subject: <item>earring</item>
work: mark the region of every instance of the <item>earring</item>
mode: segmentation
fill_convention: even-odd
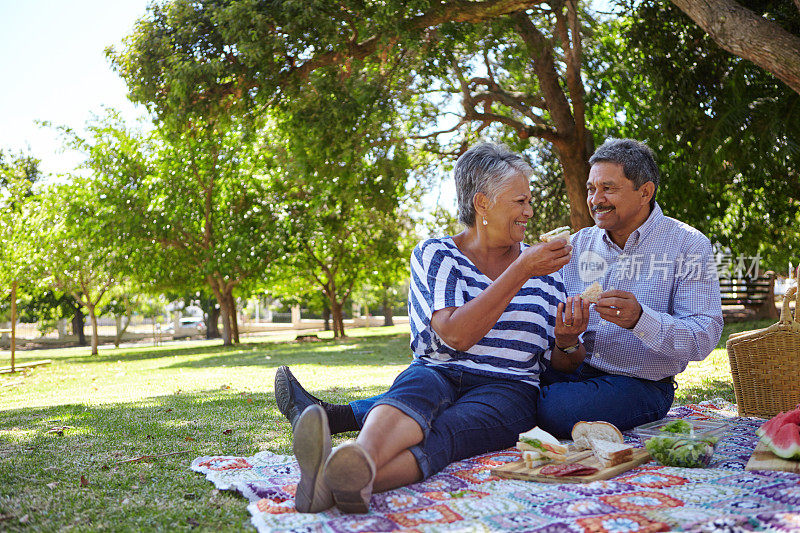
[[[482,223],[484,226],[488,225],[488,223],[486,219],[484,218],[483,217]]]

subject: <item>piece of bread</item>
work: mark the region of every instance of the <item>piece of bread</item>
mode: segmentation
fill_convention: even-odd
[[[595,281],[592,285],[588,286],[580,295],[581,299],[588,301],[591,303],[597,303],[603,290],[603,289],[599,282]]]
[[[516,447],[522,451],[537,451],[544,456],[556,460],[565,460],[568,449],[558,441],[555,437],[538,427],[535,427],[524,433],[519,434],[518,441]]]
[[[590,449],[589,439],[604,440],[620,443],[624,442],[623,436],[617,427],[608,422],[600,421],[589,422],[581,421],[575,424],[572,429],[571,436],[574,442],[574,448],[577,450],[585,450]]]
[[[631,460],[633,455],[633,449],[631,445],[627,444],[603,440],[598,440],[590,438],[589,443],[594,455],[602,466],[606,468],[624,463]]]
[[[567,226],[562,226],[555,229],[542,234],[539,237],[542,242],[549,242],[553,240],[561,238],[564,239],[569,240],[571,228]]]
[[[522,451],[522,459],[526,467],[527,468],[531,469],[537,466],[540,466],[552,462],[553,460],[544,456],[536,450],[531,451]]]

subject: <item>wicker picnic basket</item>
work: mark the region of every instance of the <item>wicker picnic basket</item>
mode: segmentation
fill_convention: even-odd
[[[734,389],[739,415],[771,418],[780,412],[794,409],[800,402],[800,318],[800,293],[793,287],[784,295],[783,306],[779,322],[763,329],[732,334],[728,339],[726,345],[731,367]],[[789,304],[795,294],[797,299],[793,317]]]

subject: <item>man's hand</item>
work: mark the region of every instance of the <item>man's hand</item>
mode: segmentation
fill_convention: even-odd
[[[635,296],[630,292],[618,290],[610,290],[602,293],[594,308],[602,318],[627,329],[632,329],[637,324],[642,313],[642,308]]]

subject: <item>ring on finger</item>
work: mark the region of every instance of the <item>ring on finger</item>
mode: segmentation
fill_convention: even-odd
[[[617,309],[616,312],[616,316],[620,316],[621,312],[621,310]]]

